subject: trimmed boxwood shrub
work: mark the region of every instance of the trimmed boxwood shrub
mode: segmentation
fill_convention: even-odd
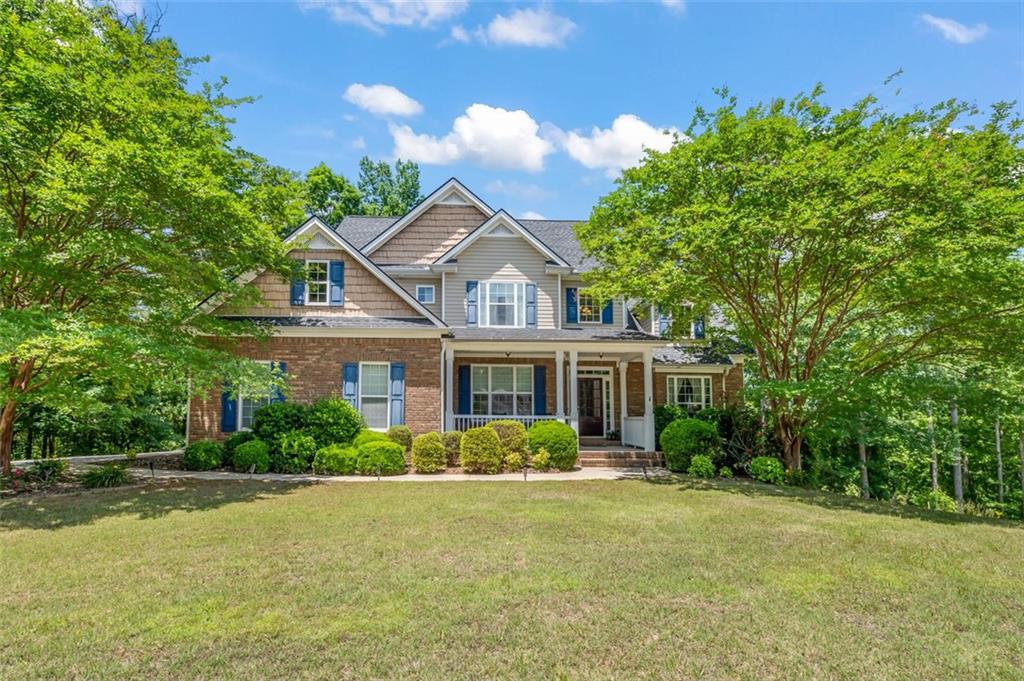
[[[312,436],[320,448],[326,447],[332,444],[350,444],[363,427],[363,420],[361,415],[350,403],[343,399],[335,397],[327,397],[319,400],[313,404],[309,411],[305,431]]]
[[[358,456],[358,450],[350,445],[338,444],[331,444],[318,450],[314,458],[312,467],[315,474],[336,475],[351,475],[355,473]]]
[[[269,471],[270,463],[269,446],[261,440],[253,439],[236,447],[232,457],[232,468],[238,472],[248,472],[252,467],[254,473],[265,473]]]
[[[405,459],[405,452],[401,445],[386,439],[382,441],[369,441],[358,448],[356,471],[364,475],[376,475],[379,467],[380,475],[397,475],[405,473],[406,468]]]
[[[471,428],[463,434],[460,446],[460,464],[465,472],[476,473],[497,473],[501,470],[502,462],[502,448],[500,440],[494,429],[487,427]]]
[[[250,431],[239,431],[226,438],[223,444],[222,461],[222,466],[233,466],[233,456],[236,449],[241,445],[256,439],[255,434]]]
[[[687,418],[688,414],[686,410],[679,406],[674,404],[665,404],[655,407],[654,411],[655,433],[655,441],[660,443],[661,435],[666,427],[672,422],[680,419]]]
[[[491,421],[487,425],[497,433],[503,449],[503,455],[507,457],[511,453],[515,452],[525,456],[528,450],[527,443],[527,432],[525,426],[519,421],[509,419]]]
[[[451,466],[459,465],[460,449],[462,435],[462,431],[449,431],[442,434],[442,441],[446,450],[447,456],[447,463]]]
[[[687,473],[692,476],[704,478],[713,478],[715,475],[715,464],[709,456],[699,454],[692,457]]]
[[[674,421],[667,426],[661,435],[660,444],[668,468],[675,472],[687,472],[692,456],[701,455],[708,456],[714,463],[721,455],[721,441],[715,426],[703,420],[685,418]]]
[[[550,457],[551,466],[563,471],[573,470],[577,462],[579,447],[576,432],[568,425],[558,420],[544,420],[533,423],[528,432],[528,441],[530,452],[536,455],[542,448],[546,449]]]
[[[412,464],[415,470],[420,473],[435,473],[445,470],[447,463],[447,454],[441,436],[436,432],[429,432],[417,436],[412,443]]]
[[[361,430],[353,441],[352,445],[358,449],[363,445],[372,442],[390,442],[391,440],[385,434],[371,430]]]
[[[749,474],[755,479],[764,482],[777,485],[782,485],[785,477],[783,466],[779,460],[773,457],[763,456],[759,456],[752,459],[748,467]]]
[[[411,449],[413,440],[413,434],[410,428],[404,425],[396,425],[390,427],[387,432],[387,437],[391,440],[403,446],[404,450],[407,452]]]
[[[270,452],[270,464],[273,471],[281,473],[304,473],[310,468],[317,449],[316,442],[313,437],[301,431],[293,431],[281,435],[277,447]]]
[[[508,471],[513,472],[521,471],[524,467],[527,459],[523,453],[516,451],[511,451],[504,454],[504,466]]]
[[[252,431],[255,436],[267,443],[272,452],[276,451],[282,436],[288,433],[304,429],[307,425],[310,409],[308,405],[292,402],[278,402],[266,405],[256,410],[253,417]]]
[[[221,466],[223,448],[220,443],[209,440],[199,440],[187,446],[184,451],[181,462],[184,470],[203,471],[215,469]]]

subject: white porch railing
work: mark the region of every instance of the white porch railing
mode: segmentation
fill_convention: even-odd
[[[560,417],[553,415],[505,416],[493,415],[463,415],[457,414],[453,416],[455,430],[460,431],[465,431],[471,428],[481,427],[492,421],[501,420],[513,420],[522,422],[525,428],[529,428],[534,422],[545,420],[555,420]]]
[[[623,419],[623,427],[621,441],[623,445],[645,448],[644,417],[627,417]]]

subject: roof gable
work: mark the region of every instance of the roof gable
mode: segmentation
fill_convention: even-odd
[[[438,258],[434,264],[442,264],[456,258],[458,254],[464,250],[478,239],[487,236],[498,238],[522,238],[549,260],[566,267],[570,266],[562,257],[523,226],[504,210],[499,210],[475,230]]]

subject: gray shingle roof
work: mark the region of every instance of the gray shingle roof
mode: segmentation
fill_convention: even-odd
[[[243,320],[251,321],[259,324],[278,327],[333,328],[378,329],[382,328],[393,329],[410,329],[433,328],[433,323],[425,318],[372,317],[308,316],[279,316],[239,317],[225,316],[224,319]]]
[[[654,349],[653,356],[655,364],[670,365],[732,365],[733,363],[726,351],[715,343],[708,345],[675,345]]]
[[[625,341],[658,341],[659,339],[648,334],[627,329],[598,327],[552,329],[514,328],[505,329],[497,328],[481,328],[451,328],[452,336],[457,340],[531,341],[568,341],[585,342],[608,341],[620,342]]]
[[[388,216],[346,216],[339,225],[335,226],[335,230],[344,238],[358,248],[361,249],[375,237],[393,224],[400,217]]]

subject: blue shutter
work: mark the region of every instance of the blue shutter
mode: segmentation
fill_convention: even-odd
[[[350,403],[353,407],[358,408],[358,382],[359,368],[357,363],[345,363],[343,366],[343,398]]]
[[[400,425],[404,424],[405,369],[404,363],[390,363],[390,425]]]
[[[472,409],[471,404],[471,367],[468,365],[462,365],[458,367],[458,414],[470,414]]]
[[[284,396],[280,388],[275,387],[274,394],[271,399],[271,402],[284,402],[285,400]],[[283,376],[286,372],[286,364],[284,361],[276,362],[276,367]],[[274,367],[274,363],[271,364],[272,368]]]
[[[478,285],[477,281],[470,280],[466,282],[466,326],[477,326],[478,322],[478,307],[477,303]]]
[[[695,339],[705,339],[705,321],[703,316],[699,316],[694,320],[693,331],[693,335]]]
[[[578,309],[578,288],[566,288],[566,322],[569,324],[578,324],[579,320]]]
[[[529,328],[536,328],[537,324],[537,317],[536,284],[532,283],[527,283],[525,287],[526,303],[526,326]]]
[[[534,365],[534,395],[533,399],[535,415],[543,415],[547,413],[546,404],[546,367],[542,365]]]
[[[344,306],[344,261],[330,261],[329,266],[329,277],[330,285],[329,304],[332,306]]]
[[[602,310],[601,319],[601,323],[604,325],[611,325],[613,322],[613,303],[610,299],[604,306]]]
[[[221,432],[235,432],[237,428],[238,411],[237,413],[238,403],[237,398],[231,394],[231,387],[229,383],[224,382],[221,403]]]
[[[304,279],[298,278],[292,279],[291,288],[291,306],[303,306],[305,297],[305,283]]]

